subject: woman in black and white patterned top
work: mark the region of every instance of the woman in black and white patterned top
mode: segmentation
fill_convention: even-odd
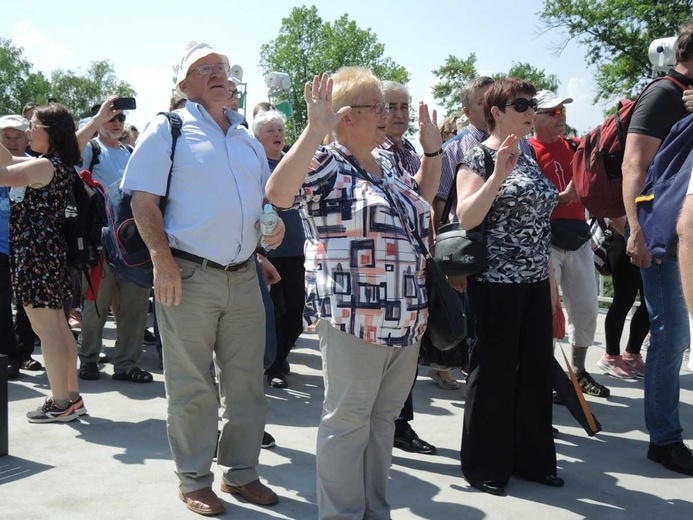
[[[534,159],[521,153],[518,146],[519,138],[531,132],[536,107],[535,88],[525,80],[505,79],[493,84],[485,94],[483,109],[491,137],[465,155],[457,176],[458,201],[457,214],[462,227],[470,230],[486,220],[488,269],[469,280],[468,289],[476,322],[477,342],[471,354],[461,455],[463,474],[470,484],[488,493],[502,495],[511,475],[557,487],[563,485],[563,480],[556,475],[556,456],[552,433],[552,382],[549,368],[552,355],[552,301],[550,285],[550,232],[549,217],[557,203],[558,192],[542,173]]]

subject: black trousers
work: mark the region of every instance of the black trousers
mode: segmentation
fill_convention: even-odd
[[[552,319],[549,280],[525,284],[478,282],[470,279],[468,289],[476,322],[477,343],[471,353],[465,410],[461,454],[462,473],[470,483],[492,480],[506,483],[512,474],[529,479],[540,478],[556,472],[556,453],[551,429],[552,415],[552,381],[549,366],[552,355]]]
[[[268,374],[280,373],[291,349],[303,331],[303,313],[305,302],[305,280],[304,255],[287,257],[272,257],[268,259],[274,265],[282,279],[271,286],[270,293],[273,302],[275,314],[275,326],[277,342],[277,351],[274,363],[267,370]]]
[[[35,336],[28,318],[22,306],[18,306],[16,310],[16,327],[13,320],[12,309],[12,289],[9,256],[4,254],[0,253],[0,353],[8,356],[10,365],[18,366],[23,361],[30,357],[34,349]]]
[[[627,315],[634,303],[639,291],[640,295],[640,304],[631,318],[630,331],[626,351],[632,354],[639,354],[644,340],[650,329],[649,317],[643,293],[643,286],[639,267],[632,265],[626,253],[626,246],[625,237],[615,233],[608,249],[608,255],[612,270],[612,277],[614,292],[613,301],[605,319],[606,354],[614,356],[620,354],[620,344]]]

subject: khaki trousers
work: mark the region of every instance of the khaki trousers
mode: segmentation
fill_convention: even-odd
[[[319,320],[316,327],[322,352],[325,393],[322,416],[317,435],[317,492],[319,519],[386,520],[390,518],[390,507],[386,498],[388,476],[392,457],[395,421],[409,392],[415,375],[420,343],[401,348],[370,344],[354,336],[336,329],[326,320]]]
[[[184,282],[181,305],[168,307],[157,302],[156,309],[163,347],[164,375],[168,405],[167,431],[181,490],[185,493],[212,486],[211,464],[217,444],[218,407],[217,396],[210,373],[211,362],[215,360],[222,411],[222,423],[217,462],[224,470],[224,482],[233,485],[244,485],[259,478],[256,470],[266,418],[267,406],[263,385],[263,357],[265,338],[265,314],[254,262],[236,272],[228,272],[176,258]]]
[[[102,276],[98,290],[96,301],[84,301],[82,315],[81,333],[82,339],[79,356],[82,363],[90,362],[97,363],[102,347],[103,331],[107,318],[113,294],[117,287],[119,297],[116,321],[117,337],[115,347],[115,356],[113,360],[114,373],[126,373],[131,369],[138,365],[143,351],[143,342],[149,305],[149,290],[130,282],[118,282],[113,274],[106,261],[103,262]],[[83,284],[85,295],[88,287],[85,280]]]

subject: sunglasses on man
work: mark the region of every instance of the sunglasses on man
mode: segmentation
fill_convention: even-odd
[[[528,99],[520,97],[511,102],[502,106],[513,106],[516,111],[520,113],[526,112],[530,108],[536,112],[538,107],[538,103],[536,98]]]
[[[566,113],[566,108],[567,107],[564,106],[560,107],[549,110],[537,112],[537,115],[546,115],[550,117],[557,117],[561,115]]]

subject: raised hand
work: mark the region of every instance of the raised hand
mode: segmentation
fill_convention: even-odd
[[[493,175],[502,182],[508,177],[515,167],[518,161],[520,153],[519,146],[519,139],[516,135],[512,134],[504,140],[499,149],[496,156],[495,166]]]
[[[332,108],[332,98],[333,80],[329,77],[327,73],[323,73],[321,77],[314,76],[313,81],[305,83],[304,92],[304,98],[307,104],[308,122],[309,127],[322,135],[326,134],[333,130],[344,116],[351,111],[351,107],[343,107],[336,114]]]
[[[431,110],[433,115],[429,114],[428,106],[425,102],[420,102],[418,108],[419,141],[425,153],[434,153],[441,149],[442,145],[442,137],[437,125],[437,113],[435,109]]]

